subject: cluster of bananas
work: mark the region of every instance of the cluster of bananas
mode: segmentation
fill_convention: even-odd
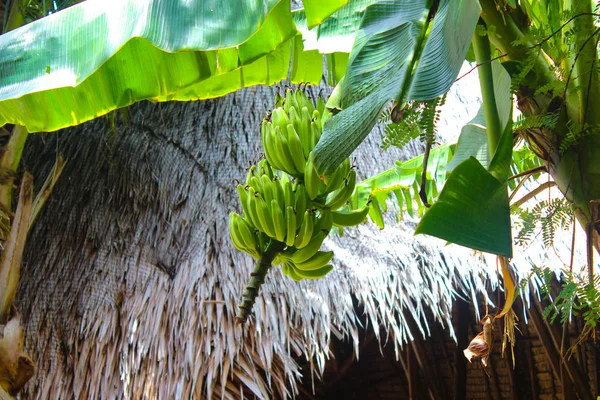
[[[249,254],[263,263],[263,258],[272,248],[268,265],[280,265],[284,274],[295,280],[322,278],[332,270],[333,252],[320,250],[322,244],[333,226],[344,227],[356,225],[364,221],[368,213],[368,206],[358,210],[349,210],[346,204],[354,191],[356,183],[356,170],[350,166],[350,159],[346,159],[326,181],[319,176],[314,166],[311,153],[321,136],[323,125],[330,115],[320,95],[316,107],[303,90],[287,89],[285,97],[277,96],[275,109],[263,120],[261,132],[262,143],[265,157],[249,168],[244,184],[238,184],[237,189],[244,216],[231,212],[229,220],[230,236],[236,248]],[[248,286],[244,297],[245,305],[239,307],[248,310],[252,303],[258,292],[258,287],[264,280],[264,276]],[[257,268],[252,276],[266,274],[266,270]]]
[[[327,263],[333,258],[333,252],[323,252],[319,250],[323,241],[333,226],[333,217],[327,209],[320,210],[310,207],[304,184],[293,182],[288,174],[279,175],[273,171],[267,160],[263,159],[256,165],[252,165],[248,171],[245,185],[239,184],[237,188],[243,211],[244,217],[234,213],[230,214],[229,228],[232,241],[237,249],[246,252],[255,258],[260,259],[270,241],[274,240],[281,243],[286,248],[274,257],[273,264],[277,265],[282,264],[283,272],[295,280],[320,278],[328,273],[333,267]]]

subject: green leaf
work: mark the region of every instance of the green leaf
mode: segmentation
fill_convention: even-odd
[[[404,209],[413,217],[415,211],[422,214],[424,205],[420,202],[417,183],[421,180],[423,164],[423,154],[404,162],[398,161],[395,167],[358,183],[349,203],[352,209],[360,209],[370,200],[376,199],[381,207],[385,209],[386,199],[396,199],[400,213]],[[446,165],[452,157],[455,145],[443,145],[431,151],[427,168],[427,197],[434,201],[437,197],[437,185],[442,185],[446,178]],[[383,218],[380,222],[383,227]],[[415,204],[419,207],[414,209]]]
[[[416,230],[415,234],[427,234],[474,249],[508,257],[512,257],[512,249],[510,215],[506,183],[498,180],[490,173],[474,158],[469,158],[456,167],[449,177],[437,201],[422,218]]]
[[[309,29],[304,9],[296,10],[293,13],[294,21],[298,29],[302,34],[304,42],[304,46],[306,50],[317,50],[321,53],[328,54],[337,52],[350,53],[363,16],[365,11],[368,6],[377,2],[377,0],[349,0],[347,4],[335,12],[321,24],[315,28]],[[327,2],[320,2],[321,6]]]
[[[303,4],[306,15],[308,28],[311,29],[320,24],[333,13],[346,4],[349,0],[330,0],[326,1],[320,0],[304,0]]]
[[[293,40],[293,46],[292,67],[290,73],[290,81],[293,83],[308,83],[319,84],[321,80],[323,72],[323,56],[316,50],[304,51],[302,39],[301,35],[297,35]]]
[[[313,152],[316,167],[322,175],[329,175],[363,140],[375,124],[379,114],[388,101],[395,99],[402,103],[408,100],[426,100],[434,98],[446,92],[454,81],[465,57],[480,11],[479,3],[474,0],[455,2],[441,0],[433,20],[428,19],[428,0],[397,0],[377,3],[368,7],[363,18],[350,55],[346,75],[339,85],[342,111],[327,121],[321,139]]]
[[[255,0],[242,2],[150,0],[125,0],[117,7],[110,3],[84,2],[0,36],[0,126],[6,123],[25,125],[29,131],[50,131],[82,122],[143,99],[158,101],[202,98],[209,93],[231,92],[253,82],[262,83],[271,82],[274,75],[272,69],[289,57],[280,54],[276,60],[267,56],[292,38],[297,32],[291,16],[289,2],[273,0]],[[244,76],[228,83],[222,80],[218,83],[218,90],[207,88],[194,94],[189,88],[201,81],[232,72]],[[256,62],[255,66],[247,70],[243,68]]]
[[[348,53],[332,53],[326,55],[327,59],[327,68],[328,84],[331,86],[335,86],[340,82],[346,71],[349,55]]]

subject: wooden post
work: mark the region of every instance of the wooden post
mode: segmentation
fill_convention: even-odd
[[[457,308],[457,314],[455,330],[457,333],[457,346],[455,354],[455,364],[456,368],[455,381],[455,388],[454,399],[459,400],[465,400],[467,393],[467,360],[462,351],[467,348],[469,343],[468,332],[469,308],[469,303],[461,299],[457,299],[455,305]]]
[[[416,357],[418,363],[422,371],[426,381],[431,399],[436,400],[441,399],[439,400],[448,399],[448,392],[442,389],[443,382],[442,382],[437,368],[438,366],[437,362],[431,363],[427,355],[423,339],[416,323],[411,314],[406,313],[404,314],[408,326],[414,338],[410,343]]]

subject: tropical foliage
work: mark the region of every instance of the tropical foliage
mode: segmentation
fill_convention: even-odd
[[[388,199],[393,199],[399,212],[421,217],[417,231],[501,257],[506,289],[515,288],[505,260],[513,255],[512,225],[519,227],[518,241],[528,240],[540,222],[546,244],[552,243],[555,230],[577,220],[587,233],[587,277],[575,280],[571,270],[556,310],[563,322],[583,306],[588,326],[596,327],[597,305],[592,299],[599,292],[593,270],[593,248],[600,249],[600,175],[598,153],[600,146],[600,84],[598,80],[598,12],[591,1],[549,0],[541,1],[519,0],[424,0],[304,2],[305,9],[291,11],[288,1],[260,0],[241,2],[204,1],[126,0],[118,8],[95,1],[84,2],[0,36],[0,125],[13,124],[13,134],[1,163],[10,178],[0,188],[3,209],[0,222],[9,227],[12,184],[27,132],[52,131],[91,119],[138,101],[196,100],[216,97],[256,83],[270,85],[287,78],[292,82],[318,83],[323,70],[324,53],[330,84],[338,84],[327,104],[333,115],[323,126],[323,135],[309,157],[321,178],[327,181],[379,121],[387,122],[382,147],[401,146],[418,137],[425,144],[424,154],[359,183],[347,206],[356,210],[368,205],[370,218],[383,229]],[[439,108],[466,58],[477,63],[483,100],[479,114],[463,128],[457,145],[436,145],[436,124]],[[548,171],[553,181],[532,191],[536,194],[555,184],[565,197],[537,204],[533,209],[520,209],[527,198],[510,203],[519,187],[542,171]],[[21,1],[13,1],[4,25],[7,30],[55,10],[43,5],[27,9]],[[515,119],[513,98],[521,115]],[[507,308],[515,297],[507,295]],[[3,301],[10,306],[11,294]]]

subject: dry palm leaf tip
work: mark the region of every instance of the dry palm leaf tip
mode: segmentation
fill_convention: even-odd
[[[369,205],[357,210],[350,210],[346,205],[356,186],[356,172],[347,158],[327,180],[321,179],[314,166],[311,152],[320,139],[324,123],[331,116],[322,97],[318,97],[316,106],[301,87],[295,90],[287,89],[284,97],[277,95],[274,108],[262,122],[261,135],[264,158],[248,169],[245,184],[238,184],[237,189],[243,215],[232,212],[229,216],[229,229],[232,242],[238,250],[246,252],[258,261],[244,293],[236,318],[238,323],[244,323],[250,315],[261,285],[272,265],[281,266],[283,274],[298,282],[304,279],[317,279],[323,277],[334,268],[330,263],[334,255],[332,251],[320,251],[321,245],[334,226],[344,227],[358,225],[366,219]]]

